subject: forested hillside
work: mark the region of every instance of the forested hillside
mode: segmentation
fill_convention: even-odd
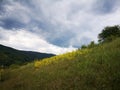
[[[36,52],[28,51],[22,51],[11,48],[6,46],[0,45],[0,66],[8,66],[12,64],[22,65],[23,64],[33,61],[35,59],[40,59],[47,58],[55,55],[52,54],[49,54]]]

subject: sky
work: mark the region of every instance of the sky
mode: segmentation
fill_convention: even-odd
[[[103,28],[107,26],[120,25],[120,0],[0,0],[0,44],[1,44],[15,48],[20,50],[35,51],[46,53],[61,54],[75,50],[83,45],[86,45],[92,41],[93,41],[97,42],[98,38],[97,38],[99,33],[103,30]]]

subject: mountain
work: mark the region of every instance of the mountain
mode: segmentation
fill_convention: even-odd
[[[48,58],[56,55],[52,54],[49,54],[36,52],[28,51],[24,51],[13,49],[13,48],[2,45],[0,45],[0,66],[8,66],[12,64],[19,64],[20,65],[25,63],[30,62],[36,59],[39,59]]]
[[[20,67],[6,70],[1,69],[1,75],[0,90],[48,90],[120,90],[120,38],[108,43],[100,44],[92,48],[88,48],[80,50],[74,51],[73,52],[45,59],[41,61],[36,61]]]

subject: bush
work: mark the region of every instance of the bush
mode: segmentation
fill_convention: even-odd
[[[81,48],[82,49],[84,49],[88,47],[86,45],[82,45]]]

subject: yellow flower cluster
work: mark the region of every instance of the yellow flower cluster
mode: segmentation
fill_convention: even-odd
[[[87,49],[86,49],[85,50],[75,51],[65,54],[56,56],[49,58],[44,59],[39,61],[37,60],[35,61],[34,66],[35,68],[39,68],[39,67],[51,64],[61,62],[59,61],[70,60],[76,60],[74,59],[77,55],[78,56],[85,54],[87,54],[87,53],[91,51]]]

